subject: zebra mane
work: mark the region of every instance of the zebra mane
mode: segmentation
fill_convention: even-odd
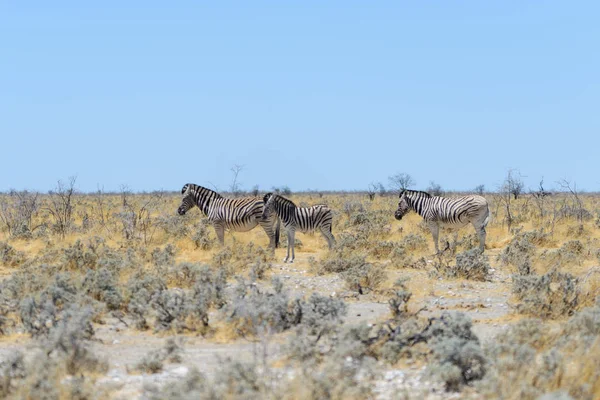
[[[295,203],[294,203],[290,200],[284,197],[277,194],[269,193],[268,193],[264,196],[264,200],[265,204],[271,197],[275,198],[272,200],[278,202],[286,206],[291,206],[296,207]]]
[[[223,196],[217,192],[215,191],[202,186],[191,183],[187,183],[182,189],[182,193],[183,195],[188,188],[192,190],[194,192],[202,191],[204,195],[212,195],[212,197],[217,198],[222,198]]]
[[[414,190],[405,189],[400,192],[400,193],[399,197],[403,197],[401,196],[406,193],[407,196],[415,197],[419,198],[423,197],[427,198],[431,198],[433,196],[427,192]]]

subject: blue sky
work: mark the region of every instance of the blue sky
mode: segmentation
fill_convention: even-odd
[[[447,189],[470,189],[481,183],[494,190],[509,169],[518,169],[532,189],[543,176],[549,188],[562,177],[577,182],[578,188],[600,191],[598,154],[600,145],[600,2],[498,2],[364,2],[352,1],[254,2],[62,1],[0,1],[0,131],[3,151],[0,157],[0,192],[12,188],[48,191],[60,180],[76,174],[81,191],[114,190],[125,184],[134,190],[178,190],[186,181],[227,189],[233,164],[245,165],[239,177],[245,189],[257,184],[263,189],[286,185],[293,189],[364,189],[372,180],[387,183],[387,177],[401,171],[413,175],[420,189],[435,181]]]

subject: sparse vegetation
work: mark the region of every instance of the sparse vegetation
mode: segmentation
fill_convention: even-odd
[[[208,345],[226,349],[230,341],[251,347],[252,360],[227,352],[215,372],[206,375],[192,368],[185,377],[165,386],[144,383],[144,395],[149,398],[375,398],[393,379],[386,374],[397,369],[450,391],[473,391],[478,396],[500,393],[506,398],[536,398],[551,391],[576,398],[597,398],[597,365],[587,356],[596,354],[598,306],[593,301],[600,293],[595,267],[600,259],[597,228],[600,203],[596,196],[579,192],[540,197],[538,191],[496,198],[487,195],[493,216],[488,229],[489,248],[483,256],[472,250],[478,238],[470,233],[438,257],[431,257],[427,230],[416,216],[400,226],[393,220],[396,198],[375,195],[387,191],[374,183],[368,193],[338,194],[319,192],[293,195],[299,203],[325,202],[337,213],[333,223],[338,245],[329,252],[315,236],[303,235],[297,263],[286,267],[277,262],[281,250],[271,251],[263,232],[235,233],[228,247],[217,246],[212,228],[199,213],[174,218],[178,197],[167,193],[135,194],[124,188],[119,194],[71,192],[69,214],[62,223],[48,211],[51,196],[26,192],[0,195],[0,271],[0,341],[23,340],[33,345],[14,353],[0,352],[0,397],[23,397],[23,392],[55,397],[88,398],[105,386],[99,384],[110,360],[110,339],[125,330],[127,335],[166,336],[178,333],[190,334],[196,346]],[[170,374],[174,366],[167,365],[180,351],[175,347],[146,349],[130,367],[131,372]],[[473,326],[488,318],[503,326],[502,316],[512,313],[518,321],[486,346],[473,334]],[[377,307],[387,302],[390,315],[382,315]],[[512,214],[507,230],[507,200]],[[500,313],[499,301],[509,305]],[[405,365],[415,365],[422,369],[407,369]]]

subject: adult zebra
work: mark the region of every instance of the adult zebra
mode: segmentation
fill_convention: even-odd
[[[208,218],[214,228],[219,241],[223,246],[225,229],[238,232],[246,232],[260,225],[265,231],[269,238],[271,247],[276,248],[279,244],[280,222],[276,215],[266,219],[262,218],[264,202],[259,198],[254,197],[234,198],[236,199],[225,198],[215,191],[197,185],[189,183],[184,185],[181,192],[183,196],[181,204],[177,211],[179,215],[183,215],[194,206],[198,207]]]
[[[473,225],[479,237],[480,244],[479,249],[483,253],[485,248],[486,230],[485,230],[489,220],[489,208],[486,199],[481,196],[475,195],[449,198],[432,196],[428,192],[408,190],[403,190],[400,194],[398,208],[395,213],[395,217],[398,221],[412,209],[422,216],[428,225],[432,234],[436,252],[439,253],[438,242],[440,224],[447,225],[458,228],[470,223]]]
[[[262,219],[269,219],[275,213],[283,223],[287,233],[287,255],[283,262],[287,262],[290,258],[290,247],[292,254],[290,263],[293,263],[295,256],[295,232],[298,230],[304,233],[319,230],[326,239],[330,250],[335,243],[335,239],[332,233],[332,212],[330,208],[325,205],[317,205],[310,207],[298,207],[291,201],[279,195],[271,193],[267,193],[263,199],[265,205],[263,210]]]

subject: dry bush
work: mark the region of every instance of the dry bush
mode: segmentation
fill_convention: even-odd
[[[351,268],[341,272],[341,275],[350,289],[355,290],[360,294],[364,294],[371,291],[377,290],[387,278],[387,274],[384,267],[380,265],[368,263],[356,264]]]
[[[265,271],[271,268],[271,262],[273,261],[274,253],[254,244],[251,242],[244,246],[244,245],[238,242],[234,242],[232,246],[223,247],[220,251],[214,254],[211,265],[217,268],[225,268],[228,274],[232,275],[249,267],[253,268],[258,271]]]
[[[30,239],[34,236],[32,234],[39,226],[34,225],[41,205],[40,196],[38,192],[18,191],[11,190],[7,195],[0,195],[0,222],[6,229],[10,237],[25,239]]]
[[[467,279],[482,281],[486,281],[490,279],[490,267],[487,256],[480,253],[478,249],[472,249],[456,255],[455,263],[451,264],[451,253],[438,255],[436,262],[434,264],[435,270],[431,271],[431,275],[454,279],[456,278]]]
[[[310,332],[316,334],[330,331],[333,326],[337,326],[346,312],[346,307],[342,300],[319,295],[314,293],[307,299],[291,298],[288,292],[278,278],[273,278],[271,290],[262,289],[254,282],[248,282],[238,277],[238,284],[235,289],[235,293],[229,304],[224,309],[228,320],[237,335],[244,336],[259,336],[284,331],[301,324]]]
[[[482,395],[511,399],[536,399],[545,393],[560,392],[578,399],[596,399],[600,394],[600,327],[600,305],[596,304],[577,313],[566,322],[554,328],[538,320],[526,320],[518,322],[505,333],[498,335],[486,350],[490,361],[489,372],[479,388]]]
[[[35,356],[28,362],[18,353],[12,356],[0,365],[0,394],[7,395],[12,395],[16,398],[57,399],[69,392],[70,398],[92,398],[94,377],[107,372],[107,362],[94,354],[90,349],[89,342],[94,333],[91,323],[93,313],[92,309],[80,308],[73,306],[64,312],[59,323],[55,325],[36,343]]]
[[[25,253],[20,251],[16,250],[6,242],[0,241],[0,264],[7,267],[17,267],[21,265],[25,262],[26,258]]]
[[[83,281],[82,286],[83,292],[87,295],[106,304],[107,308],[110,310],[115,310],[121,307],[122,299],[122,294],[115,276],[107,268],[101,268],[97,270],[88,270]]]
[[[575,311],[579,303],[579,298],[580,290],[578,286],[578,278],[568,273],[559,272],[556,268],[545,274],[540,276],[534,275],[513,275],[513,281],[512,292],[520,302],[515,308],[521,313],[544,318],[553,318],[570,315]]]
[[[163,347],[159,349],[150,352],[145,356],[139,362],[135,364],[134,369],[136,371],[154,374],[155,373],[162,371],[165,362],[174,363],[181,363],[183,350],[181,346],[181,342],[173,338],[169,338]]]
[[[213,248],[216,243],[216,238],[212,236],[212,226],[208,220],[209,219],[201,219],[198,224],[192,235],[192,240],[194,244],[196,249],[207,250]]]

